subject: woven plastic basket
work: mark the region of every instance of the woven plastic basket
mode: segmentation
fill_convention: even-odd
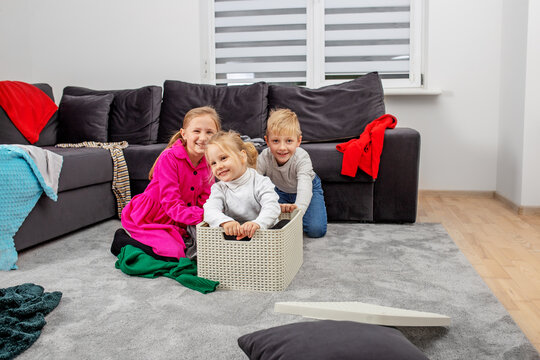
[[[199,276],[220,282],[219,288],[233,290],[280,291],[285,289],[290,283],[303,263],[303,246],[302,213],[297,210],[291,213],[282,213],[279,219],[291,219],[282,229],[258,230],[250,241],[225,240],[222,227],[213,228],[204,222],[197,225],[197,264]]]

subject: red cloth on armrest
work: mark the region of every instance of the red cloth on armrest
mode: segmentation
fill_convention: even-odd
[[[35,143],[39,138],[41,131],[58,108],[56,104],[40,89],[30,84],[17,81],[0,81],[0,105],[4,110],[14,125],[31,144]]]
[[[348,176],[355,177],[358,167],[369,175],[374,179],[377,178],[384,139],[384,132],[386,128],[394,128],[397,124],[397,120],[393,115],[385,114],[369,123],[358,139],[353,139],[347,142],[336,145],[336,149],[344,154],[342,164],[342,169],[341,174]]]

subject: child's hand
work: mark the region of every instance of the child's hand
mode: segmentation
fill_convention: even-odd
[[[252,238],[256,230],[260,228],[260,225],[254,222],[249,221],[240,226],[240,233],[237,237],[237,241],[245,236]]]
[[[236,221],[230,221],[228,222],[222,223],[221,225],[224,229],[226,235],[234,235],[236,236],[240,234],[241,230],[241,225]]]
[[[280,204],[281,212],[285,213],[289,213],[293,211],[293,210],[297,208],[297,205],[293,204]]]

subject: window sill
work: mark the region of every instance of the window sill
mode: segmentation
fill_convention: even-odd
[[[439,95],[443,92],[441,89],[433,88],[389,88],[384,90],[384,96],[393,96],[414,95]]]

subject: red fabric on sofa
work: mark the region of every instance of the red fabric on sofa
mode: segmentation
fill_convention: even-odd
[[[9,117],[12,122],[27,140],[32,144],[38,141],[40,132],[44,128],[48,121],[58,108],[56,104],[40,89],[28,83],[16,81],[0,81],[0,105]]]
[[[353,139],[347,142],[336,145],[336,149],[344,154],[343,158],[341,174],[353,177],[356,177],[357,168],[359,168],[376,179],[378,175],[380,160],[380,156],[382,152],[384,139],[384,132],[386,128],[396,128],[397,120],[393,115],[385,114],[369,123],[358,139]]]

